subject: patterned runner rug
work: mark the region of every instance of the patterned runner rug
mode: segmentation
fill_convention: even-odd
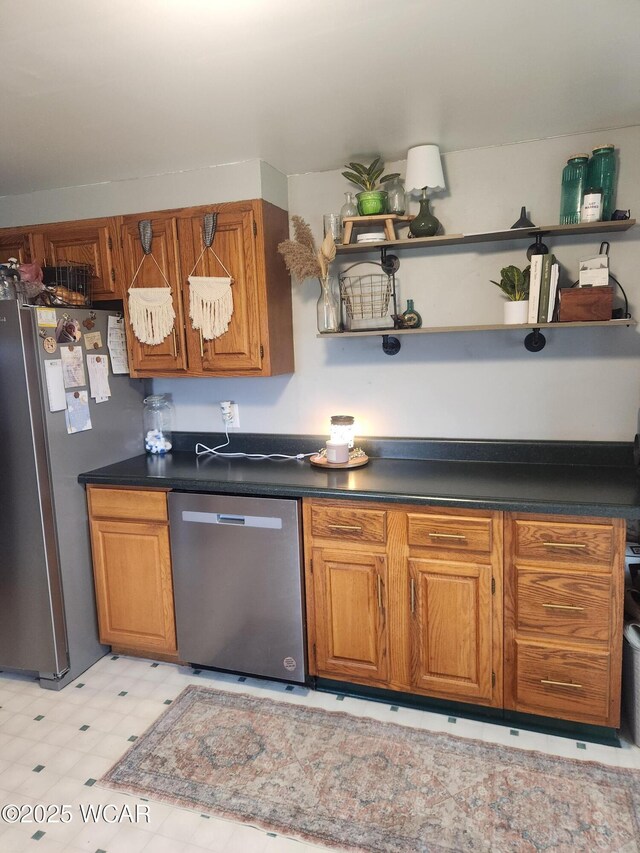
[[[640,832],[640,772],[494,745],[350,715],[190,685],[100,782],[108,787],[253,825],[323,845],[378,853],[420,851],[481,851],[517,853],[543,851],[636,851]]]

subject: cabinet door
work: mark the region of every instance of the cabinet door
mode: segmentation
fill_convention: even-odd
[[[387,564],[385,555],[318,549],[313,549],[313,564],[317,670],[319,675],[344,677],[348,676],[369,682],[385,682],[388,677],[386,601]]]
[[[31,249],[30,245],[29,234],[23,231],[3,230],[0,233],[0,263],[6,263],[11,258],[15,258],[21,263],[28,263],[31,259]]]
[[[149,522],[131,522],[98,519],[91,522],[93,561],[100,636],[101,642],[133,649],[171,653],[176,652],[176,639],[168,525]]]
[[[176,220],[172,217],[151,219],[153,259],[149,256],[140,264],[144,257],[139,235],[138,222],[144,215],[132,217],[126,217],[122,226],[123,260],[127,284],[127,289],[138,270],[133,287],[165,287],[166,283],[153,258],[158,264],[170,285],[175,316],[174,330],[158,345],[143,344],[134,335],[130,322],[127,293],[124,297],[125,314],[127,325],[127,336],[131,357],[132,375],[152,375],[156,373],[179,373],[186,370],[187,362],[184,338],[184,326],[182,304],[180,293],[180,269],[179,265]]]
[[[492,696],[492,586],[490,565],[470,562],[452,562],[413,558],[408,560],[411,600],[411,660],[413,685],[433,695],[463,701],[490,700]]]
[[[262,350],[260,316],[266,309],[259,284],[256,257],[253,209],[248,206],[230,204],[219,208],[213,247],[222,265],[208,249],[200,259],[203,248],[203,222],[206,209],[200,210],[192,216],[178,219],[178,229],[183,277],[183,294],[186,322],[186,335],[190,372],[215,373],[259,373],[262,365]],[[190,288],[187,279],[195,266],[195,276],[227,276],[225,269],[232,275],[233,313],[227,331],[214,340],[203,340],[201,331],[193,329],[189,314]]]
[[[118,223],[115,218],[59,223],[34,227],[32,237],[35,257],[46,266],[59,266],[69,261],[90,265],[94,273],[90,286],[90,296],[93,301],[110,300],[122,298],[122,276],[117,269],[115,244],[118,232]]]

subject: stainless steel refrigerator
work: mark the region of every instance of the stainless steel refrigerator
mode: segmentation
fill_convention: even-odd
[[[85,491],[77,481],[78,473],[141,453],[143,383],[124,374],[114,376],[109,359],[108,384],[112,395],[100,403],[90,397],[90,385],[78,386],[78,378],[60,377],[63,348],[80,349],[87,383],[87,353],[108,357],[108,316],[118,317],[114,311],[65,308],[49,309],[49,313],[8,300],[0,302],[0,669],[32,672],[44,687],[58,690],[90,666],[108,651],[98,640],[96,612]],[[77,418],[69,424],[65,410],[55,410],[70,393],[71,403],[84,402],[86,395],[91,428]],[[61,360],[61,364],[45,366],[51,360]],[[80,420],[88,413],[83,408]]]

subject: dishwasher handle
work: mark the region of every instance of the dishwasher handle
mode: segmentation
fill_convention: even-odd
[[[203,512],[183,510],[181,516],[183,522],[187,522],[222,525],[274,529],[282,530],[283,524],[282,518],[271,516],[239,515],[214,512]]]

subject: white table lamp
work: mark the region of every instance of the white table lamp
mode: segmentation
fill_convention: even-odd
[[[427,190],[443,190],[446,186],[443,173],[439,147],[433,144],[427,144],[414,147],[408,150],[405,183],[406,191],[413,195],[420,194],[420,210],[418,214],[411,222],[409,228],[412,235],[418,237],[435,236],[441,224],[430,212]]]

